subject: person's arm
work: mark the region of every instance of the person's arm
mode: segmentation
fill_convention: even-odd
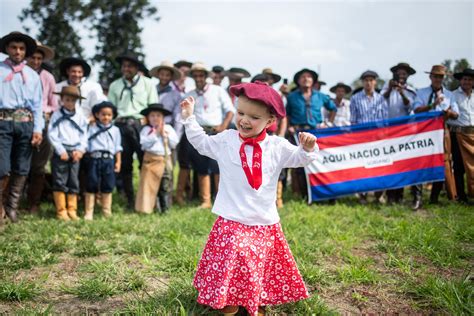
[[[173,127],[169,125],[165,125],[165,128],[168,133],[168,141],[169,147],[174,150],[179,142],[179,138]]]
[[[54,77],[51,75],[49,82],[49,85],[47,101],[49,106],[51,107],[52,111],[53,112],[59,109],[58,100],[57,96],[54,94],[53,93],[56,89],[56,84],[54,80]]]
[[[158,140],[157,130],[153,129],[149,126],[144,126],[140,133],[140,144],[142,148],[142,150],[150,150],[153,146]]]
[[[337,108],[335,104],[330,98],[329,96],[326,96],[324,102],[324,106],[329,112],[328,116],[328,120],[332,125],[334,122],[334,120],[336,116]]]
[[[117,152],[115,155],[115,159],[114,170],[115,173],[119,173],[121,169],[121,152]]]
[[[154,85],[153,85],[151,80],[146,80],[148,81],[147,85],[148,95],[148,101],[147,105],[149,104],[158,103],[158,99],[159,101],[157,90]],[[149,78],[143,77],[144,78],[148,79]]]
[[[66,150],[62,144],[62,142],[59,136],[59,134],[58,127],[53,127],[55,123],[59,118],[59,116],[56,111],[52,116],[48,126],[48,138],[55,152],[60,156],[65,153],[66,153]]]
[[[350,111],[350,120],[351,124],[356,124],[357,122],[357,108],[356,103],[353,95],[350,100],[350,105],[349,103]]]
[[[31,108],[33,116],[33,133],[31,142],[32,146],[39,146],[42,141],[42,133],[44,126],[44,122],[42,104],[42,99],[43,95],[40,78],[36,75],[37,80],[33,81],[33,87],[31,99],[32,105],[31,103]]]
[[[218,126],[214,128],[215,132],[219,133],[223,131],[228,128],[228,127],[231,122],[235,112],[235,108],[230,97],[226,92],[224,89],[220,89],[219,99],[222,105],[222,109],[225,114],[225,116],[223,122]]]
[[[317,152],[319,151],[319,147],[317,145],[317,141],[315,136],[309,133],[305,132],[301,132],[298,134],[299,146],[292,145],[289,141],[285,139],[281,139],[280,146],[281,149],[280,154],[280,166],[283,168],[295,168],[302,167],[306,166],[314,160],[317,159]]]

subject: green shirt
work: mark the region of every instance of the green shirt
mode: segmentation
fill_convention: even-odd
[[[120,78],[111,83],[108,95],[109,100],[117,107],[118,113],[118,117],[129,117],[140,118],[143,116],[139,113],[150,104],[158,102],[158,95],[155,86],[149,78],[137,74],[133,79],[133,84],[123,78]]]

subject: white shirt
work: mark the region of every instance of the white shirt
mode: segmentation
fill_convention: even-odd
[[[142,128],[140,135],[140,139],[141,149],[144,151],[152,153],[152,154],[164,156],[165,154],[165,149],[163,140],[162,136],[152,131],[151,126],[147,125]],[[166,149],[167,156],[171,154],[171,149],[175,149],[179,141],[179,139],[175,131],[171,125],[165,123],[164,129],[168,134],[168,146]]]
[[[402,116],[406,116],[410,114],[411,108],[416,97],[416,92],[411,88],[405,84],[403,88],[403,92],[405,96],[409,101],[409,104],[407,105],[404,104],[403,99],[401,95],[395,87],[391,91],[388,99],[386,99],[388,104],[388,118],[396,118]],[[386,93],[389,88],[389,82],[386,82],[380,93],[382,96]]]
[[[103,93],[102,87],[96,82],[83,79],[81,83],[78,88],[79,88],[81,96],[87,99],[76,101],[76,110],[81,109],[84,115],[88,120],[92,115],[91,111],[93,106],[108,99]],[[60,81],[56,86],[56,92],[61,92],[61,89],[66,86],[69,86],[68,80]],[[60,105],[62,105],[61,101],[59,100]]]
[[[337,104],[335,99],[333,99],[334,104],[336,105],[337,109],[336,115],[333,124],[338,127],[351,125],[350,116],[350,101],[346,99],[342,99],[340,104]],[[322,113],[324,121],[329,121],[329,116],[331,112],[330,112],[324,107],[322,107]]]
[[[448,124],[455,126],[474,126],[474,102],[473,91],[469,97],[464,92],[460,86],[458,89],[453,92],[453,96],[455,101],[458,106],[459,110],[459,117],[455,120],[450,120]]]
[[[204,93],[194,90],[186,94],[184,98],[192,95],[196,101],[195,105],[194,114],[198,123],[202,126],[212,127],[220,125],[224,120],[225,115],[229,112],[235,113],[235,109],[229,96],[226,91],[222,87],[212,84],[208,84],[204,89]]]
[[[194,114],[184,121],[185,131],[188,140],[199,153],[217,161],[220,173],[220,178],[218,191],[212,212],[229,220],[236,221],[246,225],[272,225],[280,221],[276,205],[276,194],[279,175],[283,168],[294,168],[306,166],[317,158],[316,151],[308,153],[300,146],[294,146],[282,137],[268,135],[260,144],[262,151],[262,183],[258,190],[253,189],[249,184],[241,164],[240,153],[241,141],[237,130],[226,130],[214,136],[206,135],[201,126],[196,121]],[[246,146],[245,151],[250,166],[253,154],[253,146]]]

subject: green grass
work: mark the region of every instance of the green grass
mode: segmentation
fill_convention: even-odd
[[[210,212],[191,207],[181,208],[173,207],[168,214],[145,216],[124,212],[121,196],[114,196],[113,218],[104,219],[98,210],[93,222],[82,221],[65,223],[55,220],[53,206],[45,204],[40,217],[23,216],[19,225],[6,225],[0,233],[0,314],[65,313],[87,313],[87,306],[94,306],[99,313],[177,315],[218,315],[208,308],[196,303],[197,292],[191,284],[201,252],[215,218]],[[473,314],[473,281],[466,276],[473,263],[474,221],[471,208],[447,203],[437,207],[429,206],[427,211],[413,212],[404,206],[359,206],[354,198],[343,199],[333,206],[319,204],[310,206],[289,197],[280,214],[287,239],[312,296],[305,301],[268,308],[272,314],[327,315],[347,312],[347,305],[360,312],[385,312],[418,313]]]

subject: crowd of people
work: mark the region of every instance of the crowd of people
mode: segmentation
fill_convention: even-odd
[[[101,205],[104,217],[112,214],[112,193],[115,188],[125,196],[128,210],[142,213],[165,212],[173,202],[182,206],[195,197],[200,198],[200,208],[209,209],[219,188],[220,172],[216,159],[200,154],[187,139],[181,115],[181,102],[189,96],[195,99],[194,116],[207,135],[216,135],[228,129],[236,129],[236,111],[238,99],[231,88],[245,81],[263,82],[272,87],[283,78],[268,67],[254,77],[244,68],[215,66],[210,69],[203,63],[182,60],[175,63],[165,61],[148,71],[142,60],[132,52],[127,52],[115,59],[120,64],[122,76],[108,85],[95,82],[90,78],[91,66],[83,59],[75,57],[64,58],[58,65],[61,79],[58,83],[47,66],[54,57],[54,49],[38,42],[26,34],[13,31],[0,39],[1,52],[8,56],[0,65],[0,223],[7,217],[14,223],[18,220],[18,205],[24,190],[29,212],[37,214],[46,182],[46,165],[51,165],[51,187],[58,220],[77,220],[78,199],[84,199],[84,219],[92,220],[96,201]],[[474,77],[474,70],[468,69],[453,75],[461,84],[456,91],[448,91],[442,84],[447,72],[443,65],[434,65],[428,73],[429,84],[425,88],[414,89],[407,81],[416,71],[407,63],[401,62],[390,69],[394,76],[379,91],[377,87],[378,73],[369,69],[360,75],[362,87],[354,90],[347,84],[339,82],[330,88],[334,98],[320,91],[323,83],[315,71],[305,68],[295,73],[292,84],[285,79],[277,91],[286,109],[286,116],[278,118],[266,132],[288,139],[293,144],[297,143],[294,136],[299,131],[363,123],[431,111],[442,111],[445,116],[451,155],[446,155],[446,159],[452,159],[456,194],[453,198],[464,203],[469,203],[468,197],[474,197],[474,102],[471,97]],[[304,198],[307,193],[306,177],[303,168],[283,169],[279,177],[275,202],[278,208],[283,206],[283,192],[290,178],[292,191]],[[374,193],[377,202],[402,203],[404,188]],[[414,211],[422,207],[422,185],[413,185],[411,189]],[[430,202],[437,203],[444,182],[432,183]],[[134,161],[138,161],[140,172],[139,185],[136,195],[133,183]],[[367,194],[358,194],[360,203],[367,203]],[[180,171],[175,180],[173,171],[176,164]],[[229,87],[221,87],[226,76]],[[157,86],[151,76],[159,79]]]

